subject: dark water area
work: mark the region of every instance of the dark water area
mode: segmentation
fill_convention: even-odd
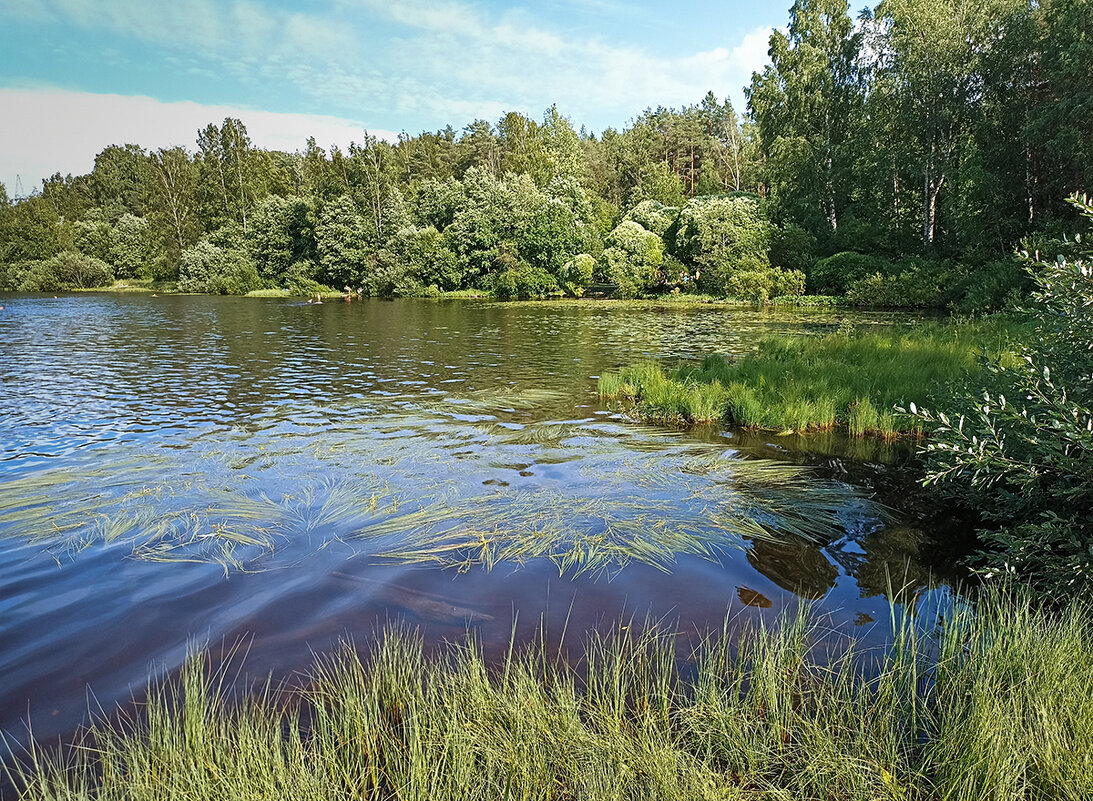
[[[931,588],[945,592],[953,561],[945,525],[918,509],[905,446],[873,446],[836,437],[783,437],[707,429],[682,432],[638,424],[599,404],[595,380],[601,371],[643,359],[671,360],[746,351],[766,332],[823,332],[839,325],[842,315],[709,308],[641,309],[629,305],[399,300],[309,305],[286,299],[83,295],[60,297],[0,295],[0,688],[0,729],[22,737],[30,720],[36,738],[53,739],[85,721],[90,703],[107,709],[140,693],[151,672],[174,671],[194,643],[217,646],[248,638],[248,671],[289,676],[345,636],[361,645],[392,620],[420,625],[428,643],[461,638],[470,627],[493,655],[540,630],[575,637],[620,619],[669,620],[684,632],[775,617],[804,598],[828,615],[835,627],[869,636],[890,616],[889,586],[910,586],[897,603]],[[863,326],[893,318],[860,316]]]

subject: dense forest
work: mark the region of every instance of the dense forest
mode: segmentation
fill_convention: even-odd
[[[1016,254],[1066,255],[1078,216],[1064,199],[1093,185],[1093,20],[1087,0],[888,0],[854,18],[844,0],[797,0],[786,30],[771,35],[769,65],[751,78],[745,114],[711,92],[692,107],[647,109],[622,130],[579,131],[553,106],[539,122],[519,113],[385,142],[367,134],[344,150],[310,141],[301,153],[257,149],[240,119],[227,119],[198,132],[194,149],[113,145],[100,152],[89,175],[54,175],[29,197],[10,199],[0,185],[0,288],[39,291],[105,286],[116,280],[153,280],[185,292],[237,293],[276,288],[303,295],[345,287],[377,295],[429,295],[468,288],[506,297],[580,295],[597,283],[624,297],[678,291],[762,301],[779,296],[839,295],[864,306],[945,306],[968,311],[998,307],[1030,280]]]

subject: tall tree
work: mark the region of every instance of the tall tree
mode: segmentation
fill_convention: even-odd
[[[859,58],[862,37],[849,15],[847,0],[797,0],[790,10],[788,32],[775,31],[770,38],[770,63],[762,73],[755,73],[747,93],[750,109],[756,120],[763,149],[769,158],[770,186],[777,203],[808,225],[807,209],[818,208],[831,234],[837,231],[842,211],[849,201],[853,163],[856,154],[855,133],[859,126],[865,94]]]
[[[182,147],[161,148],[148,156],[148,170],[151,176],[149,183],[149,214],[157,231],[164,250],[173,264],[177,264],[182,252],[196,242],[200,226],[196,216],[196,193],[198,178],[197,167]]]
[[[999,40],[1000,24],[1025,0],[982,0],[972,3],[961,0],[884,0],[878,8],[878,14],[888,25],[889,62],[880,79],[887,83],[897,103],[900,129],[905,133],[903,159],[914,165],[919,177],[921,238],[924,248],[933,249],[939,234],[938,216],[942,191],[959,178],[959,168],[969,142],[969,134],[983,96],[983,58]]]

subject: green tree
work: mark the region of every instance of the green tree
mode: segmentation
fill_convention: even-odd
[[[920,187],[919,206],[921,240],[925,249],[933,248],[938,238],[942,191],[959,180],[960,165],[968,147],[971,128],[982,96],[982,69],[985,57],[998,40],[999,23],[1009,17],[1025,0],[984,0],[975,4],[956,0],[885,0],[878,7],[878,14],[887,25],[888,66],[880,75],[884,92],[892,97],[902,137],[894,144],[903,150],[901,158],[914,166]]]
[[[770,38],[770,63],[762,73],[756,73],[746,94],[768,160],[767,170],[773,197],[787,212],[815,234],[822,233],[808,214],[811,209],[819,210],[830,234],[836,232],[852,186],[853,163],[859,146],[853,134],[859,129],[865,92],[858,58],[862,35],[856,31],[845,0],[797,0],[790,10],[788,32],[775,31]]]
[[[182,147],[159,148],[148,156],[149,187],[148,202],[148,218],[153,229],[153,234],[159,241],[161,249],[171,263],[177,265],[182,252],[196,242],[202,227],[198,215],[198,188],[199,168]]]
[[[332,287],[359,286],[368,279],[368,255],[374,249],[369,246],[369,234],[365,221],[350,195],[343,195],[324,207],[315,230],[316,249],[320,268],[319,281]]]
[[[126,213],[121,216],[114,225],[111,233],[108,260],[113,267],[114,273],[120,278],[146,278],[151,276],[152,261],[155,253],[152,235],[147,219]]]
[[[254,263],[244,251],[233,248],[220,247],[206,239],[183,252],[180,262],[178,287],[181,292],[241,295],[261,287],[261,281]]]
[[[769,251],[774,230],[760,199],[750,195],[699,198],[689,202],[680,213],[674,253],[683,261],[694,265],[698,284],[703,290],[715,294],[724,295],[733,292],[732,280],[735,273],[762,273],[770,270]]]

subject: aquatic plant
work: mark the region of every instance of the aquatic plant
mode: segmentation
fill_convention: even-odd
[[[142,711],[113,723],[103,714],[67,748],[34,747],[10,754],[4,766],[22,798],[52,801],[152,798],[191,799],[271,798],[454,799],[480,798],[807,799],[1085,799],[1093,793],[1093,628],[1089,609],[1078,602],[1057,616],[1036,610],[1018,598],[991,594],[974,607],[950,607],[937,628],[919,625],[915,614],[893,612],[889,646],[871,649],[833,633],[804,607],[771,625],[688,633],[629,620],[604,633],[591,633],[580,651],[553,650],[544,636],[489,663],[474,637],[428,652],[415,629],[391,626],[360,651],[350,646],[318,658],[313,673],[300,689],[267,681],[244,685],[238,652],[214,663],[207,653],[195,652],[174,681],[153,683]]]
[[[725,451],[724,444],[699,442],[676,431],[602,420],[540,422],[543,406],[557,402],[557,393],[537,388],[504,388],[445,397],[393,396],[354,411],[338,410],[338,427],[306,424],[193,438],[152,455],[135,449],[106,464],[93,455],[63,470],[45,470],[0,484],[0,535],[39,545],[60,556],[93,547],[116,548],[145,561],[212,563],[229,570],[257,570],[290,563],[332,543],[376,560],[463,568],[550,559],[564,573],[613,573],[636,561],[667,569],[681,553],[715,558],[756,538],[827,540],[845,533],[841,512],[857,507],[879,522],[885,512],[845,484],[820,480],[794,465],[747,460]],[[720,389],[706,384],[711,418],[719,407]]]
[[[598,384],[600,397],[615,401],[640,419],[662,423],[696,423],[725,419],[741,427],[782,431],[823,431],[844,426],[852,436],[921,437],[922,425],[913,415],[897,412],[895,407],[946,395],[981,372],[986,363],[1012,359],[1011,338],[1018,324],[998,321],[951,325],[929,324],[861,333],[841,331],[820,337],[773,336],[762,339],[754,352],[732,362],[719,355],[707,356],[700,365],[686,363],[667,370],[655,363],[645,362],[601,375]]]

